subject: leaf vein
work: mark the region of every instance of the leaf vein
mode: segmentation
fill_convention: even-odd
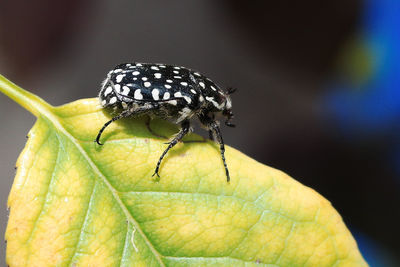
[[[122,250],[120,263],[119,264],[118,266],[121,266],[128,249],[129,245],[129,237],[128,239],[129,231],[129,223],[127,223],[126,230],[125,238],[124,242],[124,246]]]
[[[67,265],[71,264],[77,252],[79,246],[81,242],[81,238],[85,228],[86,228],[87,224],[87,221],[90,209],[91,206],[94,198],[96,185],[94,182],[93,186],[87,206],[84,219],[82,222],[82,226],[80,228],[81,230],[75,246],[74,245],[74,250],[69,261]]]

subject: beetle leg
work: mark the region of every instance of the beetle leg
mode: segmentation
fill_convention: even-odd
[[[158,162],[154,173],[152,176],[156,175],[159,177],[160,177],[158,172],[159,172],[160,165],[164,157],[171,148],[175,146],[178,142],[182,140],[182,139],[190,130],[190,124],[189,120],[186,120],[181,123],[181,128],[177,135],[167,144],[169,144],[167,148],[165,150],[160,157]]]
[[[226,161],[224,156],[225,150],[224,142],[221,134],[220,129],[218,125],[215,121],[211,121],[208,125],[210,129],[209,132],[211,132],[213,136],[219,144],[220,146],[220,152],[226,173],[227,181],[228,183],[230,180],[230,176]]]
[[[102,145],[104,144],[100,143],[100,139],[103,132],[106,128],[108,126],[113,122],[120,119],[134,115],[139,115],[140,113],[144,113],[158,108],[158,105],[154,105],[150,106],[147,106],[136,108],[131,107],[126,110],[125,110],[118,115],[114,117],[103,125],[103,126],[98,133],[97,137],[96,137],[95,141],[98,145]]]
[[[98,145],[102,145],[104,144],[100,143],[100,139],[103,132],[106,128],[108,126],[113,122],[122,118],[127,117],[131,115],[133,115],[132,114],[131,110],[125,110],[118,115],[114,117],[103,125],[103,126],[98,133],[97,137],[96,137],[95,141]]]

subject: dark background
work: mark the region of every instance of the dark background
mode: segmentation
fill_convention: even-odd
[[[232,97],[236,128],[223,128],[225,142],[263,163],[284,171],[302,183],[313,188],[330,201],[339,212],[357,240],[365,259],[387,266],[398,263],[395,252],[400,251],[399,203],[400,199],[399,173],[388,162],[387,152],[392,147],[385,135],[368,138],[348,138],[328,115],[321,97],[329,90],[327,84],[335,75],[339,58],[346,44],[358,31],[363,2],[354,0],[320,1],[213,1],[209,0],[183,1],[134,1],[128,0],[104,1],[52,1],[48,0],[26,1],[17,0],[2,2],[0,21],[0,73],[22,87],[40,96],[53,105],[58,105],[86,97],[96,97],[100,83],[110,69],[120,62],[143,62],[176,64],[199,70],[223,87],[234,87],[239,89]],[[25,136],[35,121],[34,117],[3,95],[0,99],[0,166],[2,174],[0,181],[0,220],[3,234],[6,226],[6,200],[13,181],[15,162],[26,141]],[[5,247],[1,246],[0,257],[4,259]]]

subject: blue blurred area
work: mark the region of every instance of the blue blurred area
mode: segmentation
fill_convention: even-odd
[[[359,248],[364,258],[368,263],[372,267],[394,267],[398,266],[395,259],[392,258],[390,254],[386,252],[385,248],[379,245],[367,236],[356,230],[352,229],[351,230],[357,242]]]
[[[339,62],[339,68],[338,73],[327,86],[329,90],[323,96],[323,104],[328,117],[334,125],[348,141],[358,143],[377,143],[384,144],[385,149],[381,151],[387,169],[397,181],[395,184],[399,185],[400,179],[400,0],[365,0],[359,28],[350,44],[343,51],[342,58]],[[373,240],[354,229],[353,233],[363,255],[371,266],[397,266],[386,249]],[[374,178],[381,179],[386,176]]]
[[[364,77],[355,77],[354,73],[358,73],[363,70],[346,71],[336,80],[329,85],[331,90],[325,97],[327,108],[341,128],[346,134],[365,135],[385,134],[389,131],[400,130],[400,13],[400,0],[366,0],[364,6],[361,24],[357,39],[359,39],[357,47],[347,54],[348,58],[347,64],[360,68],[366,68],[360,64],[368,60],[370,70],[363,73]],[[364,58],[351,57],[356,53],[360,54],[360,50],[365,51]],[[363,62],[349,62],[352,60],[358,60]]]

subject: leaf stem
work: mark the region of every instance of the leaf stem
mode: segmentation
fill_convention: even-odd
[[[53,107],[41,98],[36,95],[29,92],[16,85],[0,74],[0,91],[12,99],[34,115],[34,116],[38,117],[43,114],[49,112]]]

